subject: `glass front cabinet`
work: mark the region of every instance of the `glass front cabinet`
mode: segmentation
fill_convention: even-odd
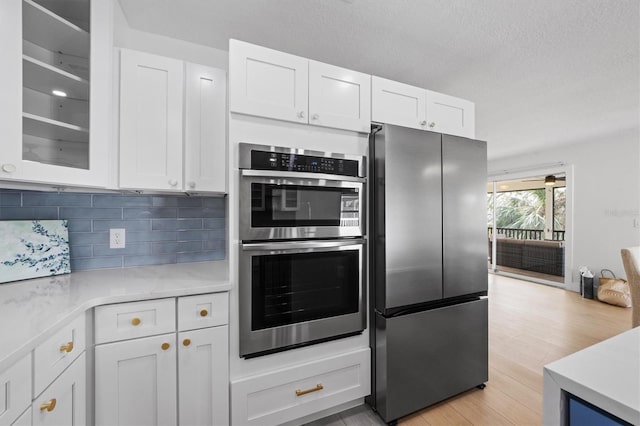
[[[103,187],[107,185],[110,152],[108,146],[111,139],[112,93],[113,5],[111,0],[2,0],[0,7],[0,42],[4,58],[1,73],[5,86],[0,104],[0,118],[3,130],[0,155],[0,179],[27,182],[49,183],[55,185],[78,185],[90,187]]]

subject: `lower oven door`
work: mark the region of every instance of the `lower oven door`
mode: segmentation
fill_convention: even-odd
[[[304,345],[356,334],[363,331],[366,323],[365,302],[365,239],[328,241],[305,241],[243,244],[240,253],[239,290],[240,328],[240,353],[242,357],[256,356]]]

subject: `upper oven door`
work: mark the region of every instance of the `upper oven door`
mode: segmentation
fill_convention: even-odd
[[[242,241],[281,239],[295,239],[357,237],[364,235],[364,201],[363,178],[341,177],[337,180],[328,179],[316,174],[293,172],[277,172],[249,170],[242,170],[240,186],[240,237]]]

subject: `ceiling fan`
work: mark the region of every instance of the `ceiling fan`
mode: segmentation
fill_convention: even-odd
[[[536,181],[536,182],[543,181],[545,185],[549,185],[549,186],[553,185],[557,182],[564,181],[566,181],[566,177],[564,176],[546,175],[548,176],[529,179],[523,180],[523,182]]]

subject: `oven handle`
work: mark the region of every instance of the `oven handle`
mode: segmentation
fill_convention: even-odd
[[[242,243],[241,246],[243,251],[256,250],[284,250],[293,249],[316,248],[328,248],[355,245],[360,245],[365,243],[365,239],[360,238],[358,239],[331,241],[301,241],[279,242],[251,243]]]
[[[310,173],[302,172],[282,171],[260,170],[242,169],[241,174],[242,176],[255,177],[264,177],[287,178],[327,180],[334,181],[344,181],[365,183],[367,178],[319,173]]]

